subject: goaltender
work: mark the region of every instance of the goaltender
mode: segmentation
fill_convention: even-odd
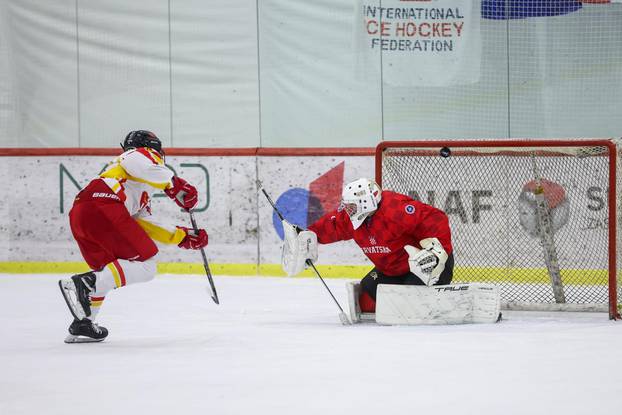
[[[362,312],[375,312],[377,285],[382,284],[425,285],[429,286],[450,284],[453,274],[454,261],[448,217],[443,211],[401,194],[386,190],[382,191],[374,181],[366,178],[360,178],[344,186],[340,207],[322,217],[300,234],[308,241],[306,249],[308,254],[299,261],[284,261],[284,269],[290,275],[296,274],[304,268],[306,258],[317,259],[317,247],[316,240],[323,244],[353,239],[375,266],[360,282],[361,292],[358,301]],[[299,228],[284,221],[286,238],[296,238]]]

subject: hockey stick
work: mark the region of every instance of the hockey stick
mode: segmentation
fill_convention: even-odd
[[[215,286],[209,266],[204,249],[202,247],[200,250],[206,275],[208,279],[210,287],[211,293],[211,297],[216,304],[219,304],[219,300]],[[192,210],[188,210],[190,218],[194,231],[198,234],[199,231]]]
[[[545,198],[541,175],[539,173],[534,150],[531,154],[532,170],[536,184],[536,188],[534,194],[536,205],[536,218],[546,266],[550,277],[553,292],[556,303],[564,303],[566,302],[554,237],[554,232],[548,203]]]
[[[350,320],[337,300],[327,285],[319,272],[311,260],[307,258],[306,263],[311,267],[326,289],[339,309],[339,317],[343,325],[348,325],[352,324]],[[264,188],[260,180],[256,181],[258,189],[260,189],[274,210],[281,221],[285,221],[284,217],[278,209],[273,201]]]

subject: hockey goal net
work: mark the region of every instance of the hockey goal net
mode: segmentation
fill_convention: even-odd
[[[444,210],[450,218],[456,265],[453,282],[491,282],[499,285],[504,308],[532,310],[607,311],[612,319],[620,319],[619,299],[622,276],[617,246],[620,242],[620,208],[622,197],[615,190],[620,187],[620,143],[613,140],[562,140],[504,141],[418,141],[382,142],[376,148],[376,180],[384,189],[397,191]]]

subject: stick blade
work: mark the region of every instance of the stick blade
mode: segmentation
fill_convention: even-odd
[[[343,325],[352,325],[352,323],[348,317],[344,312],[340,312],[339,315],[340,320]]]
[[[215,289],[215,286],[213,286],[211,280],[209,286],[206,287],[206,289],[209,294],[214,302],[218,305],[219,305],[219,300],[218,295]]]

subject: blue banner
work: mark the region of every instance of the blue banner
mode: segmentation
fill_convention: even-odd
[[[570,0],[482,0],[481,7],[481,12],[482,18],[489,19],[520,19],[532,17],[553,16],[557,16],[567,14],[578,10],[582,8],[582,1]]]

